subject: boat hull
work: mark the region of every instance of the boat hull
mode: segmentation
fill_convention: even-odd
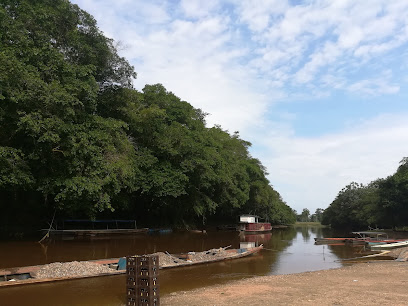
[[[93,236],[112,235],[116,235],[120,234],[125,235],[131,234],[144,233],[148,232],[149,228],[142,228],[140,229],[104,229],[94,230],[96,229],[88,230],[50,230],[44,229],[40,230],[44,233],[50,232],[49,233],[49,235],[54,236]]]
[[[33,284],[80,279],[105,276],[109,276],[125,274],[127,270],[116,270],[112,269],[112,272],[86,275],[76,275],[63,277],[38,279],[33,278],[11,281],[7,281],[8,277],[25,274],[31,274],[36,272],[41,269],[44,265],[21,267],[6,269],[0,269],[0,280],[3,278],[6,281],[0,281],[0,286],[0,288],[3,287]],[[257,253],[263,249],[263,244],[257,247],[249,248],[245,251],[238,249],[229,250],[226,252],[237,252],[234,255],[226,257],[222,257],[196,262],[190,262],[186,261],[173,266],[160,266],[160,269],[169,269],[197,265],[208,264],[216,262],[227,261],[244,257]],[[120,258],[113,258],[111,259],[92,260],[86,261],[103,265],[117,264]]]
[[[403,247],[407,247],[408,245],[408,241],[402,241],[404,242],[391,243],[379,245],[375,245],[371,246],[371,250],[377,251],[388,250]]]

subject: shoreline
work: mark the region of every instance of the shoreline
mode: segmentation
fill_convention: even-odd
[[[408,298],[408,262],[386,261],[377,262],[371,261],[363,263],[356,263],[351,265],[333,269],[293,274],[264,276],[259,276],[242,280],[230,282],[226,284],[200,288],[185,292],[183,291],[171,294],[161,298],[161,304],[166,305],[194,305],[198,306],[211,305],[370,305],[406,305]]]

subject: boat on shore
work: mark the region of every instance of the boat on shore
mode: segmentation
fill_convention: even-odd
[[[403,247],[407,247],[408,245],[408,240],[404,240],[406,241],[402,241],[393,243],[388,243],[377,245],[373,245],[371,246],[371,250],[376,251],[388,250]]]
[[[54,263],[50,264],[4,269],[0,269],[0,287],[32,284],[67,280],[96,277],[118,275],[126,273],[126,261],[124,257],[118,258],[71,262],[63,263]],[[159,265],[160,269],[167,269],[180,267],[184,267],[202,264],[208,264],[216,262],[231,260],[249,256],[263,250],[263,245],[251,248],[229,249],[225,248],[213,249],[201,252],[190,252],[186,254],[170,254],[166,252],[159,252],[151,255],[159,255]],[[82,265],[94,271],[84,274],[77,274],[68,272],[61,276],[55,277],[47,277],[37,278],[36,276],[41,274],[45,270],[53,264],[57,264],[77,267]]]

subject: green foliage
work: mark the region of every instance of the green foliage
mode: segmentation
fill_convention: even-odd
[[[111,210],[111,197],[127,186],[134,151],[126,134],[127,125],[120,121],[95,115],[100,95],[112,86],[129,87],[135,74],[132,67],[122,58],[118,56],[110,40],[103,36],[92,17],[67,1],[59,0],[19,1],[2,1],[0,8],[0,94],[0,145],[8,150],[2,149],[2,174],[7,172],[8,180],[2,179],[1,189],[7,190],[5,184],[19,184],[34,192],[40,192],[43,198],[65,210],[82,211],[91,216],[107,208]]]
[[[31,174],[27,165],[24,160],[24,154],[20,151],[16,149],[8,147],[0,147],[0,189],[8,188],[23,187],[30,186],[33,182],[33,178]]]
[[[324,212],[322,222],[324,224],[331,224],[332,227],[349,227],[353,228],[382,227],[394,227],[406,225],[408,218],[408,172],[407,159],[404,158],[395,174],[384,179],[378,179],[365,186],[354,182],[342,189],[336,198]]]
[[[249,154],[250,143],[241,139],[237,132],[232,135],[218,126],[207,128],[205,124],[205,113],[168,91],[160,84],[148,85],[140,92],[132,89],[132,79],[136,77],[133,67],[123,58],[118,55],[113,43],[100,32],[93,17],[66,0],[5,0],[0,3],[0,195],[4,196],[12,205],[5,207],[11,216],[18,210],[38,211],[38,216],[57,207],[59,216],[92,217],[105,216],[112,212],[119,215],[143,218],[142,222],[155,222],[176,224],[203,223],[215,216],[236,219],[240,213],[255,213],[276,224],[295,223],[294,213],[269,184],[264,167]]]

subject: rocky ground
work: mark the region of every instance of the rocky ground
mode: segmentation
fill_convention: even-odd
[[[278,275],[254,278],[228,283],[230,284],[201,288],[193,291],[174,293],[161,299],[161,305],[194,305],[198,306],[217,305],[350,305],[408,305],[408,262],[378,261],[376,262],[360,263],[337,269],[286,275]]]

